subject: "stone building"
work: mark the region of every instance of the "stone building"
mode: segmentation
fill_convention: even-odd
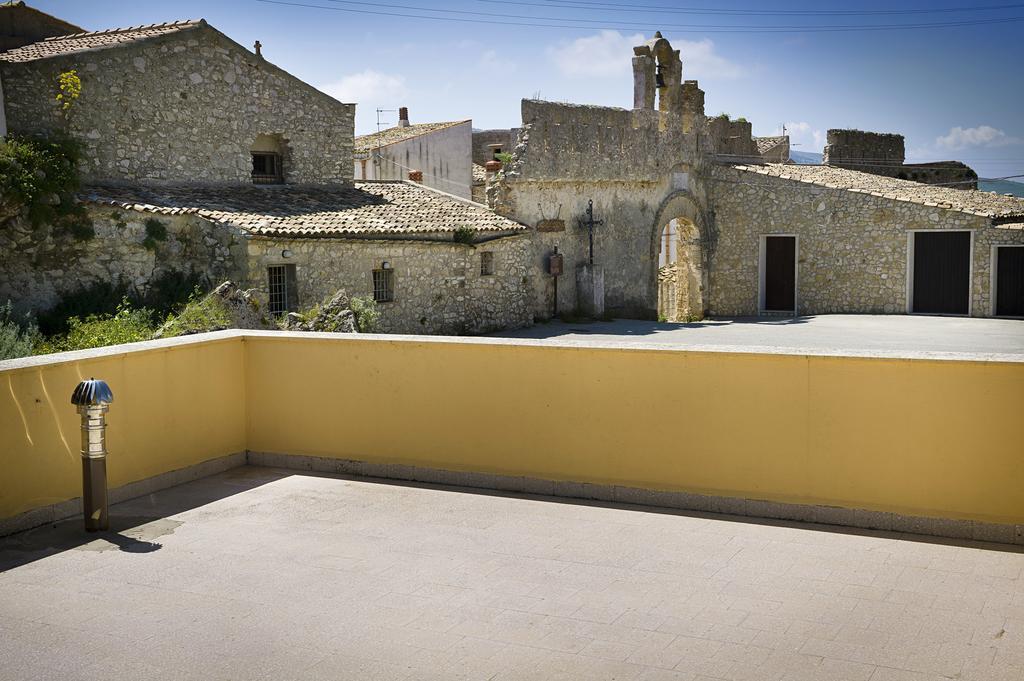
[[[371,180],[405,179],[413,176],[427,186],[464,198],[471,198],[473,179],[470,157],[472,140],[472,121],[468,120],[434,123],[410,124],[408,108],[402,107],[399,111],[399,122],[397,126],[366,135],[356,136],[354,144],[354,171],[356,179]]]
[[[683,81],[680,55],[657,33],[654,39],[634,49],[634,109],[523,101],[522,123],[511,162],[487,187],[488,200],[497,210],[533,227],[534,315],[550,316],[556,308],[594,310],[594,291],[608,314],[676,320],[711,315],[858,313],[916,313],[1024,317],[1024,200],[927,184],[845,168],[766,163],[746,121],[704,117],[703,94],[695,81]],[[556,283],[549,266],[556,247],[565,264]],[[900,152],[894,175],[906,168]],[[873,151],[871,158],[885,157],[885,151]]]
[[[82,28],[29,6],[22,0],[10,0],[0,4],[0,53],[51,37],[84,32]]]
[[[790,154],[790,140],[788,135],[778,135],[780,136],[756,137],[753,138],[761,158],[764,162],[773,163],[788,163],[791,161]]]
[[[829,129],[827,133],[827,143],[824,149],[823,161],[825,165],[847,168],[868,173],[928,184],[949,186],[958,189],[977,189],[978,176],[973,169],[960,161],[942,161],[914,164],[905,164],[905,143],[903,135],[852,130]]]
[[[352,296],[373,297],[379,303],[383,331],[461,334],[531,323],[525,227],[469,201],[470,122],[455,124],[466,172],[464,199],[409,181],[353,181],[353,105],[339,102],[266,61],[259,51],[247,50],[201,20],[48,37],[0,54],[0,73],[8,92],[6,118],[11,133],[23,136],[68,135],[82,145],[80,199],[91,223],[88,232],[73,237],[52,224],[35,227],[19,219],[0,230],[0,300],[11,299],[19,310],[44,311],[80,288],[108,281],[144,294],[166,276],[199,275],[211,285],[228,278],[261,290],[272,313],[309,308],[343,287]],[[66,116],[55,102],[57,75],[72,70],[81,75],[82,93]]]

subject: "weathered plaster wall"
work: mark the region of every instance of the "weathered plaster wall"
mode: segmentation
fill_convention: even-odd
[[[576,305],[575,268],[588,260],[588,233],[577,224],[584,214],[589,200],[593,200],[595,218],[604,222],[594,230],[595,263],[605,269],[606,311],[613,315],[655,318],[657,313],[657,255],[661,227],[674,217],[684,217],[703,227],[704,188],[696,171],[704,163],[710,142],[701,124],[694,133],[684,133],[682,116],[650,110],[631,110],[530,101],[523,101],[523,123],[512,162],[501,182],[491,192],[497,210],[535,228],[530,266],[535,278],[533,313],[542,319],[553,315],[554,283],[546,268],[546,259],[556,245],[564,256],[565,270],[558,282],[559,312],[572,311]]]
[[[374,241],[353,239],[317,239],[293,240],[251,239],[248,244],[248,272],[243,285],[267,291],[266,268],[271,265],[292,264],[296,266],[299,307],[305,309],[342,289],[354,296],[373,296],[372,271],[381,267],[383,261],[390,262],[394,275],[394,301],[377,304],[381,312],[381,331],[396,333],[460,334],[526,326],[532,322],[532,313],[528,304],[532,284],[528,270],[529,240],[523,236],[514,236],[471,245],[421,240]],[[494,253],[494,275],[481,275],[481,253],[486,251]],[[281,256],[286,248],[293,254],[287,260]]]
[[[848,313],[907,313],[908,231],[913,230],[974,230],[971,306],[973,316],[991,316],[991,245],[1024,243],[1023,231],[994,228],[988,218],[871,195],[829,188],[717,166],[714,171],[712,198],[718,230],[717,246],[709,277],[711,314],[719,315],[745,315],[758,313],[760,236],[767,234],[794,234],[798,236],[797,313],[801,314]]]
[[[365,162],[367,180],[408,180],[410,169],[423,171],[423,185],[467,199],[471,199],[472,172],[470,159],[472,143],[472,123],[468,121],[460,124],[381,147],[379,164],[372,157]],[[361,170],[364,166],[362,160],[355,160],[353,164]]]
[[[286,142],[284,161],[285,181],[297,183],[351,183],[354,104],[341,104],[246,50],[212,28],[203,26],[116,47],[15,64],[0,62],[7,98],[7,123],[14,134],[67,133],[83,145],[81,172],[85,180],[224,182],[251,182],[250,148],[258,134],[280,134]],[[82,92],[66,122],[54,102],[57,74],[75,68],[82,80]]]
[[[18,311],[43,312],[53,307],[63,295],[99,282],[122,284],[142,294],[148,292],[153,281],[168,272],[197,272],[213,284],[236,277],[241,272],[236,263],[244,262],[245,249],[241,234],[226,227],[214,225],[194,216],[184,215],[171,217],[91,205],[87,210],[96,236],[85,241],[47,225],[35,229],[26,221],[18,220],[5,224],[0,233],[0,303],[10,299]],[[152,241],[148,249],[144,243],[147,236],[146,223],[154,219],[166,228],[166,239]]]

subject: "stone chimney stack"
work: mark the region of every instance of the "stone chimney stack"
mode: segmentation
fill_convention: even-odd
[[[422,183],[423,181],[423,172],[420,170],[410,170],[408,173],[408,179],[413,182]]]
[[[410,124],[408,111],[408,107],[400,107],[399,112],[399,116],[398,127],[408,127]]]
[[[262,44],[258,39],[254,44],[254,51],[257,58],[262,58],[261,52]]]

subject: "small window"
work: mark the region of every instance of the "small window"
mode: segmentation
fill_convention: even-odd
[[[393,270],[389,269],[377,269],[373,271],[373,294],[375,302],[390,302],[394,300]]]
[[[498,146],[493,148],[493,158],[494,160],[498,160],[498,155],[502,153],[502,147]]]
[[[485,276],[489,276],[494,274],[494,256],[493,252],[483,251],[481,254],[480,275]]]
[[[276,265],[268,267],[268,286],[269,298],[268,307],[271,315],[278,315],[297,310],[298,306],[295,265]]]
[[[283,183],[283,178],[281,159],[280,154],[269,152],[252,152],[252,181],[257,184],[268,184]]]

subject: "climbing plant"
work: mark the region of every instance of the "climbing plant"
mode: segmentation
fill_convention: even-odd
[[[64,217],[73,218],[70,222],[83,222],[85,212],[75,200],[75,193],[79,183],[77,169],[79,154],[77,145],[69,140],[47,140],[28,138],[9,137],[5,140],[0,139],[0,226],[7,221],[24,213],[35,226]]]

